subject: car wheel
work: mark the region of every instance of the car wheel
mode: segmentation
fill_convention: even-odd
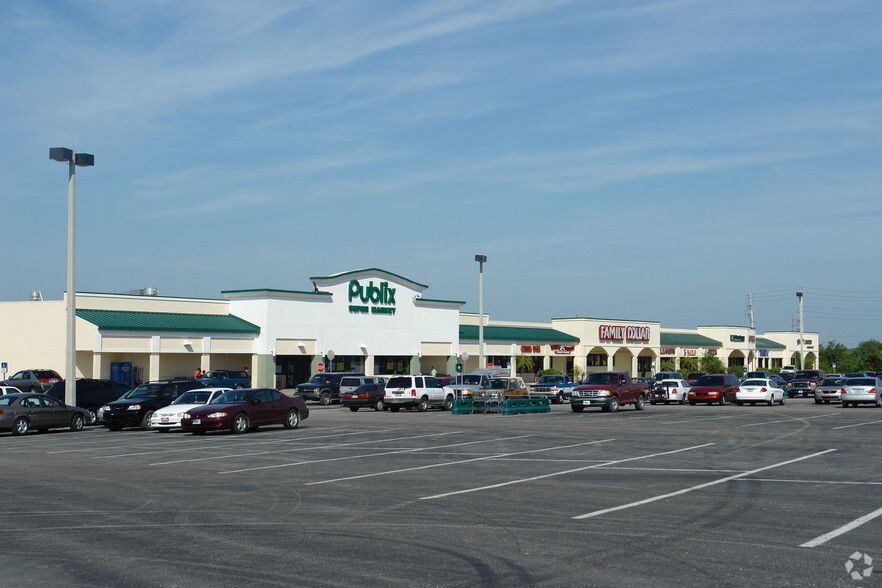
[[[96,423],[97,421],[97,413],[92,409],[86,409],[88,413],[89,417],[90,423]]]
[[[686,403],[686,399],[685,397],[681,399],[680,398],[679,403],[681,405],[685,405]]]
[[[288,412],[286,420],[283,426],[287,429],[296,429],[299,425],[300,421],[300,417],[299,412],[295,409],[293,409]],[[359,407],[350,407],[353,411],[357,411]]]
[[[773,399],[773,397],[769,397],[771,398],[767,401],[767,405],[769,406],[772,406],[774,404]]]
[[[320,397],[320,403],[321,405],[326,406],[331,404],[331,397],[329,392],[323,392]]]
[[[581,405],[572,405],[571,403],[571,408],[573,412],[579,413],[583,412],[584,407]]]
[[[82,431],[84,424],[84,420],[82,414],[75,414],[72,418],[70,423],[70,427],[71,431]]]
[[[815,398],[814,402],[816,403],[814,404],[820,404],[822,403],[821,399]]]
[[[657,404],[656,403],[656,401],[652,400],[650,400],[650,404],[653,405]]]
[[[154,413],[152,410],[148,410],[145,414],[140,423],[140,428],[143,430],[150,430],[150,421]]]
[[[350,406],[349,409],[353,412],[357,412],[359,408],[358,406]]]
[[[391,412],[399,412],[400,408],[400,405],[396,405],[394,404],[389,407]]]
[[[105,426],[111,431],[119,431],[123,429],[123,426],[119,424],[106,424]]]
[[[374,403],[374,407],[373,407],[375,411],[383,411],[385,407],[385,405],[383,399],[379,399]]]
[[[454,405],[454,399],[452,395],[448,395],[445,399],[443,406],[443,410],[448,411],[452,410],[452,409]]]
[[[739,406],[743,406],[743,402],[744,401],[736,400],[736,405]]]
[[[880,395],[880,396],[876,401],[874,404],[876,408],[882,408],[882,395]]]
[[[844,408],[848,408],[850,406],[849,403],[846,402],[842,402],[842,407]]]
[[[643,395],[641,393],[635,403],[635,410],[640,411],[644,410],[645,406],[645,400]]]
[[[24,435],[28,433],[30,427],[28,419],[20,417],[13,423],[12,432],[14,436]]]
[[[727,401],[725,395],[725,393],[722,393],[720,398],[719,403],[721,406],[724,405],[726,405]]]
[[[616,396],[611,397],[609,405],[603,408],[604,411],[613,413],[618,411],[619,406],[619,402]]]
[[[231,428],[232,432],[236,434],[240,434],[245,433],[248,429],[248,420],[246,415],[242,413],[238,413],[234,419],[233,424]]]
[[[428,398],[424,396],[425,397],[421,397],[417,404],[417,410],[420,412],[426,412],[428,408]]]

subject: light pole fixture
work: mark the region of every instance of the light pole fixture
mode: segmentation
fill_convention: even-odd
[[[68,241],[67,264],[67,297],[65,391],[65,402],[70,405],[76,405],[76,361],[75,328],[76,295],[75,284],[75,172],[77,166],[84,167],[94,166],[94,155],[85,153],[76,153],[70,149],[60,147],[50,148],[49,157],[53,161],[67,162],[69,166],[68,197]]]
[[[487,255],[475,255],[475,261],[479,263],[479,360],[478,369],[485,369],[484,345],[483,328],[484,323],[483,302],[483,265],[487,260]]]

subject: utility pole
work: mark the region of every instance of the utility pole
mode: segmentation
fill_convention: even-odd
[[[805,369],[804,358],[804,308],[803,291],[797,291],[796,294],[798,301],[798,314],[799,336],[800,360],[800,369]]]
[[[755,329],[755,326],[753,310],[752,293],[748,293],[748,304],[747,309],[750,329]]]

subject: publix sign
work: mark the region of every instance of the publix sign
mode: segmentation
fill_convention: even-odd
[[[362,285],[358,280],[351,280],[348,287],[349,312],[355,314],[376,314],[395,315],[395,295],[396,289],[389,287],[388,282],[382,282],[376,287],[373,281],[369,281],[367,286]]]

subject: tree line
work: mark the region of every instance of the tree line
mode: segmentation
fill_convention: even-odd
[[[840,373],[866,371],[882,371],[882,342],[871,339],[860,343],[854,348],[850,349],[833,339],[828,343],[819,345],[819,368],[829,373]]]

